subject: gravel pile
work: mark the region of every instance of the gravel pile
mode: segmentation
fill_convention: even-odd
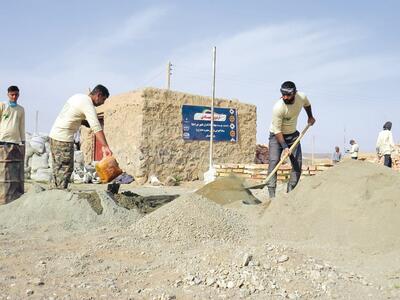
[[[382,287],[374,285],[361,275],[355,273],[343,271],[325,261],[302,255],[292,249],[266,243],[264,249],[259,249],[255,252],[238,251],[232,260],[204,270],[195,271],[195,265],[189,266],[186,275],[176,281],[174,285],[181,288],[197,287],[202,290],[211,290],[230,299],[238,298],[265,299],[344,299],[362,299],[368,295],[383,295]]]
[[[327,244],[336,247],[342,247],[358,249],[365,253],[385,253],[400,248],[400,237],[399,233],[400,223],[400,174],[386,167],[362,161],[346,161],[316,176],[302,180],[294,191],[286,196],[276,199],[266,211],[263,217],[272,234],[275,238],[300,241],[308,240],[321,245]]]
[[[245,189],[244,179],[238,177],[234,175],[229,175],[231,176],[218,178],[217,179],[207,184],[200,189],[195,192],[221,205],[225,205],[239,201],[243,201],[250,204],[259,204],[260,202],[249,190]]]
[[[105,192],[91,193],[75,193],[59,190],[43,190],[39,188],[35,191],[32,191],[25,194],[17,200],[6,205],[0,206],[0,226],[22,230],[35,228],[45,230],[49,229],[56,230],[62,229],[69,230],[85,231],[89,228],[96,228],[103,224],[120,226],[121,225],[131,224],[142,216],[135,210],[130,211],[118,206]],[[95,210],[92,202],[96,202],[99,209]],[[88,198],[97,198],[93,201],[89,201]],[[82,197],[83,194],[90,196],[88,197]]]
[[[226,209],[219,205],[197,194],[191,193],[180,197],[145,217],[136,223],[132,228],[134,230],[145,236],[156,238],[160,238],[169,241],[187,241],[191,242],[196,241],[212,240],[229,241],[239,241],[248,236],[248,231],[245,218],[232,210]]]

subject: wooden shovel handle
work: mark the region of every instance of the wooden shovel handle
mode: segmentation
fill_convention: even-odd
[[[246,189],[259,189],[265,187],[272,176],[276,173],[279,168],[283,163],[289,156],[298,144],[303,137],[307,131],[311,126],[312,125],[308,124],[307,125],[300,134],[299,136],[292,145],[289,149],[289,154],[287,154],[283,155],[283,156],[279,162],[276,166],[267,177],[264,183],[256,185],[251,186]]]

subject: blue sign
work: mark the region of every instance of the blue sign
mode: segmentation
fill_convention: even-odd
[[[182,105],[182,116],[183,140],[210,140],[211,114],[211,108],[204,106]],[[213,141],[224,141],[237,142],[238,140],[237,123],[237,109],[227,108],[214,107],[214,128]]]

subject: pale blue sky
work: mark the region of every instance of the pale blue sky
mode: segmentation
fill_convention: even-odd
[[[39,130],[47,133],[66,99],[74,93],[83,92],[98,83],[105,84],[114,95],[146,86],[165,87],[165,68],[169,59],[173,64],[172,89],[196,94],[211,95],[212,71],[212,47],[217,46],[216,97],[233,98],[257,105],[258,115],[257,139],[259,143],[266,143],[272,107],[279,97],[279,85],[286,80],[292,80],[311,100],[317,122],[303,142],[306,151],[311,151],[311,140],[315,137],[315,150],[319,152],[331,152],[335,145],[343,146],[344,132],[346,127],[346,139],[355,138],[359,143],[362,151],[373,151],[377,135],[385,121],[392,120],[395,140],[400,142],[399,94],[396,90],[400,79],[400,22],[397,15],[400,8],[399,1],[192,1],[84,1],[16,0],[2,1],[0,15],[1,49],[0,90],[6,100],[6,88],[13,83],[21,88],[20,102],[26,109],[28,130],[33,131],[36,109],[40,113]],[[304,112],[298,126],[300,130],[305,123]]]

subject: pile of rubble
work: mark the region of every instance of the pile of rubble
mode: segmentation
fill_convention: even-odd
[[[256,154],[255,163],[258,164],[268,164],[269,162],[269,150],[267,145],[263,144],[257,144],[256,147]]]
[[[245,218],[241,215],[232,210],[226,209],[219,205],[195,193],[189,193],[178,198],[145,217],[132,226],[132,230],[140,236],[148,236],[154,238],[159,238],[169,241],[186,241],[190,243],[209,240],[230,241],[239,242],[248,236],[248,231]]]
[[[342,271],[329,262],[302,255],[293,249],[283,246],[279,246],[265,242],[265,246],[248,252],[237,249],[232,251],[234,255],[225,259],[223,263],[216,266],[211,266],[197,270],[195,266],[200,266],[196,263],[184,267],[188,269],[186,275],[175,281],[174,286],[183,288],[196,287],[203,290],[211,290],[220,295],[224,294],[228,298],[235,298],[276,299],[307,299],[325,297],[329,299],[339,299],[342,294],[342,288],[353,291],[353,296],[357,296],[360,291],[365,294],[376,292],[380,287],[373,284],[359,274]]]

